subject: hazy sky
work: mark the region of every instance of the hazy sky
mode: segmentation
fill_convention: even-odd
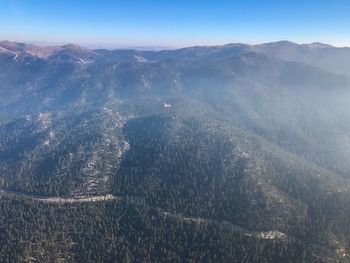
[[[222,44],[232,42],[257,43],[281,40],[288,40],[306,43],[318,41],[341,46],[350,46],[350,0],[233,0],[229,1],[211,0],[95,0],[0,0],[0,39],[20,41],[65,42],[108,47],[131,46],[178,46]]]

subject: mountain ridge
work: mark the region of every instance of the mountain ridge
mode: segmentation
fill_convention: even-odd
[[[62,57],[63,54],[73,58],[76,62],[83,63],[99,62],[134,61],[142,62],[151,61],[158,61],[170,59],[181,59],[185,60],[208,56],[227,56],[227,53],[243,52],[254,52],[261,53],[280,60],[287,61],[292,61],[304,63],[321,68],[328,71],[350,77],[350,52],[350,48],[346,47],[335,47],[330,45],[317,42],[309,44],[299,44],[288,41],[279,41],[252,45],[248,44],[236,43],[212,46],[197,46],[166,50],[152,51],[146,51],[130,49],[88,49],[77,45],[71,44],[52,46],[44,46],[29,44],[18,43],[9,41],[0,41],[0,53],[6,53],[13,54],[16,58],[20,55],[30,55],[47,60],[53,58]]]

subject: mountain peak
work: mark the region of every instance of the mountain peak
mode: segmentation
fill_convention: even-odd
[[[14,53],[17,55],[22,55],[26,54],[42,58],[47,58],[51,56],[61,52],[88,53],[93,53],[93,51],[84,48],[78,45],[72,44],[71,43],[63,45],[55,45],[51,46],[45,45],[40,45],[21,43],[14,42],[6,40],[4,41],[0,41],[0,52],[7,52]]]
[[[70,43],[60,46],[59,47],[63,49],[67,49],[78,50],[84,50],[86,49],[78,45]]]
[[[285,46],[298,46],[300,45],[296,43],[288,40],[280,40],[282,41],[271,42],[260,44],[255,46],[273,46],[275,47],[280,46],[278,47]]]
[[[334,46],[327,44],[319,42],[314,42],[310,44],[306,44],[307,46],[315,48],[334,48]]]
[[[13,42],[11,41],[6,40],[4,41],[0,41],[0,47],[5,50],[15,52],[19,52],[24,50],[25,44]]]

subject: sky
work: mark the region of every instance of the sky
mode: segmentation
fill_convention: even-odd
[[[74,43],[94,47],[135,47],[139,46],[178,47],[197,45],[215,45],[240,42],[253,44],[283,40],[288,40],[300,43],[322,42],[339,46],[350,46],[350,0],[196,0],[23,0],[0,0],[0,40],[7,40],[28,42],[59,43]]]

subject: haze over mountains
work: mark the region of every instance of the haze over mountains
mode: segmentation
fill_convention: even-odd
[[[286,41],[256,45],[234,44],[156,51],[87,49],[74,45],[52,46],[46,47],[3,41],[0,45],[0,231],[0,255],[10,263],[17,243],[21,240],[21,248],[15,253],[17,261],[32,262],[31,257],[43,262],[59,258],[74,262],[159,262],[166,260],[170,262],[348,262],[350,246],[350,111],[348,105],[350,97],[350,48],[338,48],[319,43],[301,45]],[[74,202],[92,197],[99,198],[100,202]],[[59,197],[72,202],[46,202]]]

